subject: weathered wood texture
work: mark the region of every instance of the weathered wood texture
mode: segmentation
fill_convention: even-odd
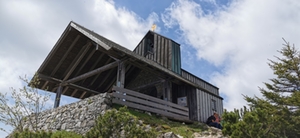
[[[164,67],[178,74],[181,74],[181,62],[180,49],[180,45],[172,40],[155,33],[151,32],[148,32],[148,33],[133,51],[135,53],[145,57],[148,59],[152,60]],[[153,46],[149,46],[149,41],[153,42]]]
[[[60,107],[59,106],[62,92],[62,88],[63,89],[61,85],[60,85],[57,90],[56,95],[54,106],[54,108]]]
[[[222,99],[219,98],[214,95],[201,90],[189,85],[178,85],[173,83],[172,86],[172,91],[173,97],[172,101],[173,103],[177,103],[179,101],[177,101],[179,97],[187,97],[187,106],[189,109],[189,116],[190,120],[205,122],[208,117],[213,114],[214,110],[215,111],[221,114],[223,113],[223,106]],[[215,108],[214,106],[212,100],[216,101],[215,102]]]
[[[223,112],[223,104],[222,99],[216,97],[212,95],[201,90],[197,89],[196,92],[196,94],[197,102],[193,104],[198,106],[193,110],[197,110],[197,120],[202,121],[200,122],[205,122],[207,118],[213,114],[214,110],[220,114],[220,116]],[[216,109],[214,109],[214,106],[212,100],[216,101]]]
[[[198,85],[202,88],[209,92],[210,92],[216,95],[217,96],[219,96],[219,93],[218,88],[211,84],[210,84],[207,82],[192,74],[184,70],[182,70],[181,75],[184,78]]]
[[[180,45],[169,39],[154,32],[149,31],[133,52],[73,22],[71,22],[45,60],[38,70],[41,81],[38,88],[47,90],[69,96],[82,99],[93,95],[111,90],[111,87],[118,82],[128,89],[144,92],[150,95],[153,94],[152,90],[156,92],[155,97],[167,99],[175,103],[178,97],[187,96],[187,101],[189,110],[187,117],[193,120],[197,119],[205,121],[208,116],[212,114],[212,98],[216,104],[216,110],[221,113],[222,111],[222,97],[219,96],[218,88],[184,70],[181,69]],[[126,61],[127,65],[123,70],[121,66],[117,66],[116,62],[125,58],[130,58]],[[169,89],[162,80],[170,81]],[[64,87],[62,91],[57,91],[59,84]],[[166,112],[166,109],[155,109],[155,111]],[[138,104],[146,107],[145,109],[150,110],[148,105]],[[137,104],[134,102],[126,102],[126,104]],[[144,74],[140,80],[139,74]],[[137,98],[134,94],[129,96]],[[149,75],[145,74],[149,71]],[[174,113],[170,111],[166,113]]]
[[[92,76],[100,73],[107,70],[115,67],[118,66],[118,61],[114,61],[116,62],[113,62],[109,64],[105,65],[94,70],[81,75],[66,81],[68,83],[72,83],[80,80],[85,79]]]
[[[186,97],[187,102],[187,106],[189,109],[189,119],[191,120],[198,121],[197,105],[196,88],[188,85],[181,85],[173,84],[172,87],[172,91],[173,97],[172,102],[174,103],[178,103],[178,98],[181,97]]]
[[[114,92],[112,94],[114,98],[112,103],[115,103],[142,110],[154,113],[160,114],[167,117],[178,120],[190,122],[189,117],[189,110],[188,108],[166,101],[150,96],[133,91],[126,89],[114,86],[113,89]]]
[[[185,87],[187,88],[185,88],[187,92],[187,102],[189,109],[189,116],[190,120],[200,121],[198,119],[197,111],[196,108],[197,110],[197,105],[196,88],[188,86]]]

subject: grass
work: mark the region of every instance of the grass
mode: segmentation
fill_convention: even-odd
[[[176,134],[177,134],[186,138],[188,138],[192,137],[192,134],[196,132],[198,132],[198,133],[207,129],[203,124],[199,123],[185,124],[181,122],[173,121],[160,116],[158,116],[154,114],[149,115],[140,111],[130,108],[128,108],[128,113],[132,115],[136,118],[143,121],[143,123],[149,125],[154,129],[156,129],[156,131],[158,134],[171,131]],[[115,104],[112,107],[118,109],[123,106]]]

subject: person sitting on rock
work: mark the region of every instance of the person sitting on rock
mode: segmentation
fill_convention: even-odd
[[[207,119],[206,124],[209,126],[215,127],[221,129],[222,129],[222,126],[221,126],[219,121],[217,121],[219,120],[219,116],[218,113],[214,112],[214,114]],[[217,119],[215,118],[218,118],[218,120]]]

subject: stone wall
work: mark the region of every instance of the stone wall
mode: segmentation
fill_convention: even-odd
[[[104,114],[106,110],[110,109],[112,104],[111,99],[108,93],[102,93],[104,94],[99,94],[68,105],[62,106],[57,108],[44,111],[38,114],[37,129],[40,130],[54,131],[59,130],[73,131],[80,134],[84,134],[94,126],[96,118],[101,114]],[[31,129],[32,129],[32,125],[30,124],[36,124],[36,122],[35,115],[31,115],[30,117],[25,118],[24,124],[25,123],[24,127]],[[31,119],[32,123],[29,123]]]

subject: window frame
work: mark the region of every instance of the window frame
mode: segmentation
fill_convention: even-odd
[[[212,99],[211,98],[211,103],[212,109],[213,111],[217,111],[217,109],[216,100]]]

